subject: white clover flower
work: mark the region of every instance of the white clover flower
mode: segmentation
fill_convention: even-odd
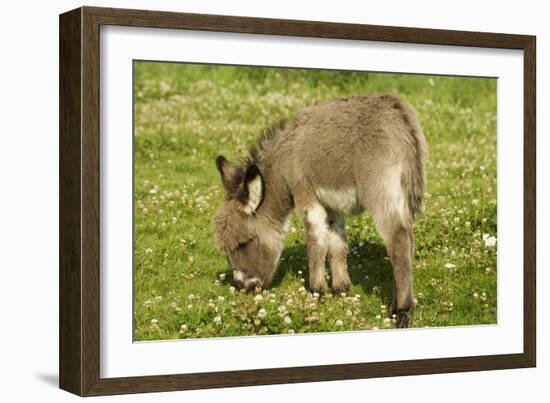
[[[259,318],[263,318],[265,317],[267,313],[265,309],[263,308],[261,308],[258,312],[258,314],[257,314]]]
[[[223,302],[225,300],[224,296],[218,296],[217,298],[219,302]]]
[[[384,318],[384,324],[389,325],[387,324],[391,323],[391,319],[389,318]]]
[[[187,298],[190,300],[194,299],[195,297],[195,295],[193,294],[189,294]]]
[[[455,265],[451,263],[447,263],[443,266],[448,269],[452,269],[456,268],[456,265]]]
[[[263,296],[261,294],[257,294],[254,298],[255,302],[258,303],[263,301]]]
[[[221,273],[219,276],[219,278],[222,282],[224,279],[225,281],[226,275],[225,273]]]
[[[335,321],[335,325],[341,327],[339,326],[343,326],[343,321],[339,319]]]
[[[351,310],[347,310],[346,312],[346,316],[352,316],[353,314],[353,312]]]
[[[188,326],[186,324],[182,324],[180,327],[180,333],[183,332],[184,332],[188,330]]]
[[[222,319],[220,315],[216,315],[218,316],[214,317],[214,323],[218,325],[222,323]]]
[[[289,316],[285,316],[284,321],[287,325],[288,324],[292,323],[292,321],[290,317]]]
[[[486,234],[485,233],[484,238],[485,247],[495,247],[497,242],[497,238],[493,236],[492,236],[485,238],[485,235],[488,235]]]
[[[145,251],[146,254],[149,254],[153,252],[153,249],[149,248],[146,248]]]
[[[157,325],[158,324],[158,320],[156,319],[152,319],[151,322],[152,325]]]
[[[282,305],[278,307],[278,311],[281,313],[285,313],[287,311],[285,306],[283,305]]]
[[[381,315],[377,314],[379,315],[376,315],[376,319],[379,320],[381,319]]]

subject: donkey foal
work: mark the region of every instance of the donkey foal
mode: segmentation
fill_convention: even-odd
[[[228,198],[214,216],[215,235],[219,248],[228,255],[232,266],[235,285],[240,288],[250,289],[269,286],[275,273],[283,246],[290,213],[296,208],[304,222],[308,258],[310,291],[320,293],[327,291],[325,264],[328,257],[332,274],[332,290],[337,293],[346,292],[351,285],[347,269],[347,245],[345,233],[345,216],[368,210],[372,214],[378,230],[386,245],[394,273],[392,313],[396,315],[398,327],[407,327],[415,305],[412,286],[413,222],[415,216],[421,209],[425,185],[424,168],[427,146],[413,109],[396,95],[385,94],[373,96],[354,96],[316,104],[298,111],[290,121],[280,123],[265,131],[258,144],[241,163],[236,164],[219,155],[215,160]]]

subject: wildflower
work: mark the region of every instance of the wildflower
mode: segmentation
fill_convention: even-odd
[[[258,312],[258,314],[257,314],[259,318],[263,318],[265,317],[267,313],[265,309],[263,308],[261,308]]]
[[[151,325],[156,325],[158,324],[158,320],[156,319],[152,319],[151,321]]]
[[[222,321],[222,319],[220,315],[216,315],[218,316],[214,317],[214,323],[218,325],[220,325]]]
[[[186,332],[188,330],[188,326],[186,324],[182,324],[180,327],[180,333]]]
[[[343,326],[343,324],[342,320],[339,319],[335,321],[335,325],[341,327],[339,326]]]
[[[284,321],[287,325],[288,324],[292,323],[292,321],[290,317],[289,316],[285,316]]]
[[[295,333],[294,329],[288,329],[288,334],[294,334]]]
[[[150,248],[146,248],[145,251],[146,254],[149,254],[153,252],[154,251]]]
[[[222,302],[226,299],[222,296],[218,296],[218,298],[217,298],[219,302]]]
[[[381,315],[377,314],[379,315],[376,315],[376,319],[379,320],[381,319]]]
[[[452,269],[456,268],[456,265],[455,265],[451,263],[447,263],[443,266],[448,269]]]
[[[493,236],[489,236],[488,234],[483,234],[483,240],[486,248],[487,247],[493,247],[495,246],[497,242],[497,238]]]
[[[346,312],[346,316],[352,316],[353,314],[353,312],[351,310],[347,310]]]
[[[226,274],[224,273],[222,273],[219,275],[219,279],[222,281],[224,281],[226,277]]]
[[[263,300],[263,296],[261,294],[257,294],[254,298],[255,302],[258,303],[262,302]]]

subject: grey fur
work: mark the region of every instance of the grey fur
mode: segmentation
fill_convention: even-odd
[[[214,219],[215,235],[219,248],[229,255],[238,285],[246,288],[265,287],[271,283],[282,250],[288,217],[294,208],[302,215],[305,227],[311,291],[326,292],[325,261],[330,259],[332,274],[332,288],[336,293],[349,290],[350,282],[347,272],[347,247],[344,228],[344,217],[367,209],[372,213],[379,232],[386,244],[394,272],[394,300],[390,311],[397,316],[397,326],[407,327],[415,304],[412,287],[413,219],[421,210],[425,186],[424,167],[427,151],[426,142],[412,107],[396,95],[383,94],[371,96],[354,96],[324,102],[299,110],[289,122],[282,122],[264,132],[258,144],[240,164],[233,164],[220,155],[216,160],[227,195],[227,201],[217,212]]]

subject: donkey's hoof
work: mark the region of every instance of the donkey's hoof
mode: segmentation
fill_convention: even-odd
[[[349,292],[350,288],[350,284],[348,283],[341,283],[343,284],[334,285],[332,286],[332,290],[335,296],[336,295],[342,295],[340,294],[345,293]]]
[[[326,294],[328,291],[328,287],[326,283],[320,283],[318,284],[310,284],[309,289],[312,294],[315,293],[319,294],[320,296]]]
[[[396,316],[396,328],[408,328],[412,317],[413,309],[407,309],[403,310],[397,310],[395,314]]]

